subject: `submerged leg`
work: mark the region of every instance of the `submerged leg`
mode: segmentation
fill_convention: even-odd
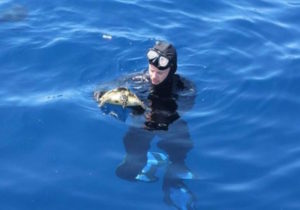
[[[116,172],[117,176],[123,179],[134,181],[138,175],[147,164],[147,155],[153,135],[152,133],[143,129],[134,127],[130,127],[128,131],[124,137],[123,141],[126,153],[126,155],[121,164],[117,167]]]

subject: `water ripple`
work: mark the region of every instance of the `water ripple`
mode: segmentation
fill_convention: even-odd
[[[1,22],[0,83],[0,107],[2,119],[1,145],[2,163],[0,185],[10,192],[29,192],[38,194],[38,190],[51,189],[52,183],[69,185],[70,190],[63,190],[57,194],[105,204],[108,208],[111,203],[107,196],[100,196],[103,191],[112,193],[115,188],[132,189],[126,198],[134,200],[139,192],[133,193],[140,185],[130,185],[115,178],[113,166],[122,158],[123,151],[120,139],[110,139],[112,131],[118,130],[121,136],[127,127],[102,115],[92,97],[93,90],[100,83],[113,80],[123,75],[144,69],[148,65],[144,54],[156,39],[165,39],[174,43],[178,52],[178,72],[194,82],[198,90],[194,108],[182,116],[188,123],[195,146],[188,156],[190,167],[200,172],[198,177],[206,177],[191,183],[191,187],[200,198],[198,204],[208,209],[240,209],[240,203],[244,204],[243,209],[277,209],[295,209],[299,208],[297,184],[300,163],[298,159],[300,149],[298,141],[299,131],[299,100],[300,58],[299,1],[202,1],[176,2],[169,0],[117,0],[113,1],[57,2],[44,2],[30,1],[25,4],[26,16],[14,16],[16,21]],[[84,164],[75,166],[71,161],[67,163],[78,169],[76,178],[82,183],[71,188],[73,174],[51,178],[52,172],[44,173],[35,168],[18,167],[8,164],[11,160],[2,150],[9,152],[13,140],[18,139],[23,143],[23,135],[38,136],[38,140],[45,145],[55,144],[55,150],[78,159],[77,154],[83,152],[81,145],[99,145],[93,157],[99,167],[98,179],[84,170],[91,154],[84,153]],[[13,11],[14,0],[0,1],[0,11]],[[125,191],[116,195],[116,205],[127,205],[128,201],[121,196]],[[142,197],[138,206],[145,207],[150,201]],[[151,191],[143,191],[150,194],[156,186],[159,191],[162,187],[154,184],[148,186]],[[37,120],[43,121],[43,126],[31,130]],[[118,180],[118,185],[105,180]],[[90,187],[99,182],[98,189]],[[68,167],[59,165],[67,173]],[[41,150],[41,145],[35,144],[37,150]],[[32,154],[36,160],[45,154],[37,156]],[[84,189],[85,184],[93,189]],[[160,204],[151,207],[160,209]],[[6,206],[10,202],[1,200]],[[87,126],[92,129],[81,130]],[[22,190],[20,184],[27,186]],[[47,110],[40,114],[40,109]],[[57,113],[48,107],[54,108]]]

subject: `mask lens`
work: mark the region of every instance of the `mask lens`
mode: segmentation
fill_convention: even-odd
[[[151,60],[152,60],[158,57],[160,55],[158,53],[153,50],[149,50],[149,52],[147,54],[148,59]]]
[[[162,67],[166,67],[169,63],[169,59],[163,56],[162,55],[159,59],[159,65]]]

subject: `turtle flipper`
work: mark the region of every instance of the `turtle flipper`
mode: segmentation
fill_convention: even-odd
[[[93,96],[96,101],[98,102],[101,96],[100,97],[100,92],[94,92]]]
[[[102,107],[106,102],[106,100],[100,100],[99,107]]]
[[[98,102],[99,102],[101,98],[106,92],[107,91],[95,91],[93,95],[94,99]]]
[[[142,101],[141,102],[140,106],[145,110],[146,110],[146,107]]]

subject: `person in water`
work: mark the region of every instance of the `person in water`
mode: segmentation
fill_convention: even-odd
[[[172,44],[163,41],[159,41],[147,51],[148,69],[143,72],[120,80],[119,85],[125,84],[137,94],[148,107],[141,120],[139,120],[142,112],[133,112],[133,122],[137,116],[136,123],[131,124],[123,139],[126,155],[122,162],[116,169],[116,175],[121,178],[130,181],[136,181],[153,182],[157,180],[157,169],[161,166],[165,166],[166,170],[164,174],[162,187],[164,194],[164,200],[167,204],[172,205],[179,209],[194,209],[194,198],[193,194],[184,183],[184,180],[194,178],[192,174],[185,164],[185,160],[188,152],[194,147],[188,131],[187,123],[179,115],[192,108],[196,93],[194,85],[189,81],[176,74],[177,68],[177,53],[175,48]],[[160,151],[151,151],[151,143],[156,135],[159,139],[157,146]]]
[[[133,82],[139,84],[138,90],[139,90],[137,94],[144,100],[150,109],[145,115],[144,129],[151,130],[168,130],[170,124],[171,124],[180,118],[178,111],[178,104],[179,102],[179,110],[183,112],[187,111],[193,107],[196,91],[194,84],[176,74],[177,68],[177,53],[175,47],[168,42],[158,41],[153,47],[149,49],[147,53],[148,65],[148,69],[140,75],[131,77]],[[139,92],[143,92],[145,94],[139,94]],[[135,88],[133,84],[133,89]]]

